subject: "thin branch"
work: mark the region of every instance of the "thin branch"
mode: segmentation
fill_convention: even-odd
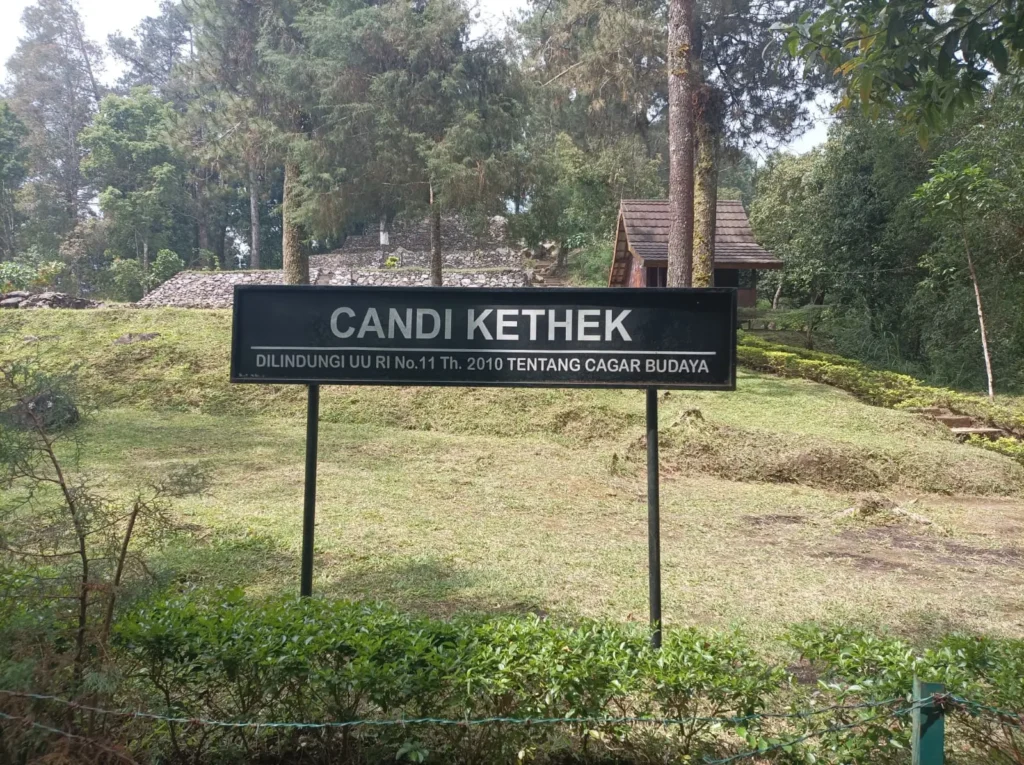
[[[585,63],[585,60],[582,60],[570,66],[541,85],[542,88],[546,87],[560,78],[569,72]]]

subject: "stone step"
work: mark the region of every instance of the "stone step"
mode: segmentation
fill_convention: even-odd
[[[985,438],[996,439],[1005,435],[1003,431],[998,428],[976,427],[955,427],[950,429],[952,433],[959,438],[966,438],[972,435],[977,435]]]
[[[970,416],[956,415],[950,415],[944,415],[936,416],[934,419],[950,428],[973,428],[974,422]]]
[[[907,411],[931,417],[939,417],[948,414],[948,411],[938,407],[909,407]]]

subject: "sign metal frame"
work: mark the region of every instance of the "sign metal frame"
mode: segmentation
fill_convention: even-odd
[[[635,288],[552,288],[541,289],[509,288],[496,289],[474,288],[236,285],[231,354],[231,382],[246,384],[308,384],[459,387],[617,388],[632,389],[655,387],[667,389],[734,390],[736,371],[736,290],[728,288],[639,290]],[[497,310],[507,306],[575,306],[608,310],[612,307],[649,314],[648,324],[685,310],[700,316],[724,315],[730,323],[721,333],[730,345],[711,352],[676,350],[651,350],[649,337],[628,346],[621,344],[610,350],[604,342],[587,348],[579,339],[561,342],[566,348],[525,340],[504,341],[490,338],[473,348],[459,347],[475,341],[441,340],[430,343],[433,347],[395,347],[395,343],[410,346],[409,341],[367,342],[318,337],[332,342],[319,347],[274,345],[261,347],[269,352],[287,350],[311,352],[371,353],[494,354],[506,357],[517,354],[600,356],[606,354],[630,358],[653,354],[671,356],[705,356],[722,355],[726,370],[724,382],[677,382],[653,377],[642,380],[551,380],[453,379],[399,377],[366,377],[341,379],[336,375],[310,373],[300,377],[266,372],[257,375],[243,369],[246,349],[243,337],[258,331],[245,326],[246,320],[273,323],[269,317],[246,318],[247,313],[261,313],[251,308],[239,309],[240,302],[262,295],[264,303],[271,302],[276,294],[303,297],[295,306],[304,311],[303,303],[318,302],[326,306],[338,306],[347,298],[378,298],[382,305],[398,296],[407,301],[419,300],[440,310],[451,300],[458,300],[461,306],[486,306]],[[311,330],[305,326],[296,334],[312,343]],[[685,304],[688,298],[692,302],[718,303],[692,308]],[[318,314],[324,336],[329,317]],[[283,336],[279,326],[270,328],[276,338]],[[338,299],[328,303],[327,296]]]

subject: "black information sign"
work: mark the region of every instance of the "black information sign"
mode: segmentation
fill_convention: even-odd
[[[732,390],[735,386],[736,308],[734,289],[496,289],[282,286],[249,285],[235,287],[231,380],[245,383],[597,387],[635,388],[644,387]]]

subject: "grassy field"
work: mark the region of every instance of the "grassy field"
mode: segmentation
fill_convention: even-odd
[[[848,620],[913,636],[954,629],[1024,636],[1024,547],[1024,467],[1004,456],[957,444],[944,428],[911,414],[865,406],[839,390],[808,382],[741,374],[737,392],[662,394],[664,618],[671,624],[737,625],[768,641],[792,622]],[[391,600],[409,609],[443,614],[464,611],[584,614],[643,620],[646,614],[646,515],[642,392],[622,391],[336,388],[323,391],[315,589],[322,594]],[[79,367],[83,395],[94,407],[83,426],[83,467],[122,487],[185,461],[207,462],[216,481],[208,495],[179,506],[186,530],[154,559],[155,570],[176,581],[241,584],[258,594],[297,590],[303,477],[304,399],[301,388],[228,384],[229,312],[104,310],[0,312],[0,355],[35,355],[52,368]],[[843,514],[882,494],[910,513]],[[151,341],[113,344],[128,333],[159,332]]]

